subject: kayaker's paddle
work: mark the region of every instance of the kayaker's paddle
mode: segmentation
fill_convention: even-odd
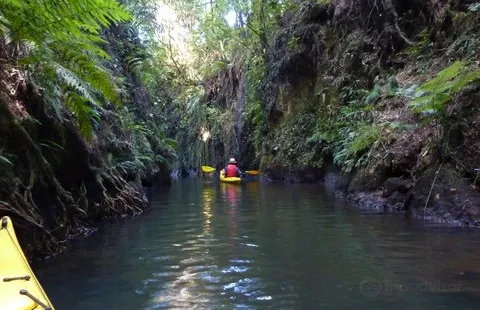
[[[205,173],[210,173],[215,171],[216,169],[212,167],[208,166],[201,166],[202,171]]]
[[[210,173],[216,171],[216,169],[212,167],[208,166],[201,166],[202,171],[205,173]],[[248,170],[244,173],[251,175],[257,175],[259,174],[259,170]]]

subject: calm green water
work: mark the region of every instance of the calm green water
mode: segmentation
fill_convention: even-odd
[[[331,309],[480,309],[480,235],[478,231],[428,226],[421,222],[405,220],[401,215],[384,215],[363,212],[330,195],[323,185],[295,185],[247,183],[240,186],[204,182],[194,179],[179,181],[154,197],[152,209],[140,217],[106,225],[90,238],[76,243],[71,251],[42,263],[35,271],[57,309]]]

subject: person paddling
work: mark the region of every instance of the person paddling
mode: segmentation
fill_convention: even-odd
[[[230,158],[228,164],[223,170],[225,174],[225,177],[241,177],[242,173],[240,169],[237,167],[237,163],[235,159],[236,158]]]

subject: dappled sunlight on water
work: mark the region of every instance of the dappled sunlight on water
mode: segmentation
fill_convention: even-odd
[[[343,201],[332,197],[321,185],[294,185],[250,183],[239,185],[211,183],[190,180],[174,183],[170,189],[159,193],[155,199],[151,211],[140,217],[107,225],[90,238],[77,243],[71,251],[39,266],[38,275],[55,305],[59,309],[311,309],[474,309],[480,302],[480,235],[478,231],[433,227],[395,215],[365,213],[349,206]]]

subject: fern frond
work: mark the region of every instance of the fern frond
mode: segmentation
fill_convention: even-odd
[[[176,140],[168,138],[167,138],[163,140],[163,143],[165,143],[165,145],[169,146],[171,149],[176,150],[178,149],[178,142]]]
[[[64,83],[71,87],[77,91],[86,99],[98,106],[100,106],[98,99],[93,95],[93,91],[88,83],[87,83],[70,70],[64,67],[58,63],[53,63],[53,67],[54,66],[58,75]]]
[[[74,92],[67,92],[66,95],[65,102],[72,112],[77,120],[81,135],[89,141],[91,140],[93,132],[93,128],[92,124],[91,117],[98,117],[98,113],[91,108],[87,105],[87,100],[83,97]]]
[[[433,115],[437,114],[443,110],[447,102],[451,101],[454,95],[460,92],[474,82],[480,80],[480,70],[472,70],[463,62],[458,61],[439,72],[436,77],[417,88],[415,95],[415,99],[409,104],[417,112],[426,115]]]
[[[57,117],[62,120],[62,105],[63,91],[67,89],[68,104],[77,117],[83,133],[87,133],[90,129],[85,126],[88,114],[90,119],[93,115],[86,105],[87,101],[99,106],[104,99],[114,103],[119,103],[118,91],[102,62],[110,57],[101,46],[105,41],[100,37],[102,29],[108,27],[113,23],[131,20],[130,13],[115,0],[37,0],[33,1],[11,0],[1,0],[0,5],[0,37],[6,44],[15,44],[19,42],[31,42],[34,49],[29,56],[21,62],[27,67],[45,91],[46,100],[50,103]],[[74,96],[71,92],[72,88],[79,96]],[[84,109],[80,109],[80,103],[85,105]]]
[[[357,153],[363,151],[371,146],[375,142],[380,138],[381,134],[381,130],[380,126],[376,125],[366,125],[358,129],[358,133],[352,143],[350,147],[350,153]]]

